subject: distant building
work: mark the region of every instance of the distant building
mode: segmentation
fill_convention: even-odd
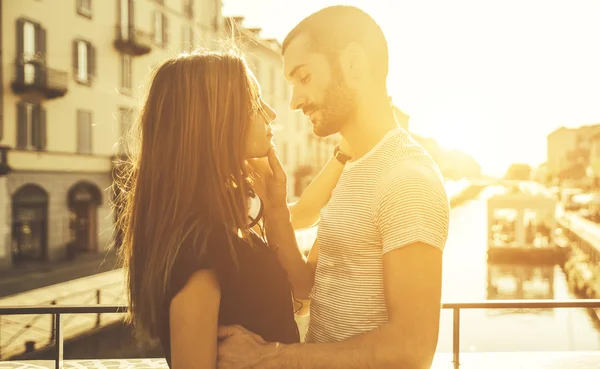
[[[600,129],[593,132],[590,136],[590,140],[589,161],[589,165],[587,173],[589,177],[591,177],[594,189],[600,189]]]
[[[547,183],[549,179],[549,175],[548,168],[546,163],[544,163],[535,168],[532,170],[531,179],[540,183]]]
[[[112,241],[114,218],[109,207],[114,157],[123,153],[118,141],[135,117],[150,69],[166,58],[199,45],[211,47],[222,27],[221,0],[171,0],[137,1],[130,0],[74,1],[52,1],[18,0],[3,3],[1,19],[3,54],[0,141],[0,268],[25,263],[65,259],[68,249],[72,254],[101,252]]]
[[[590,169],[593,138],[600,129],[600,124],[571,128],[561,127],[547,136],[547,167],[548,175],[554,182],[567,181],[574,184],[586,186]]]

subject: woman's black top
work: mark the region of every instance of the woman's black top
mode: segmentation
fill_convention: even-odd
[[[205,252],[199,256],[196,245],[183,244],[173,267],[168,286],[168,291],[163,310],[164,314],[159,331],[159,338],[168,364],[171,365],[169,307],[172,299],[184,286],[191,275],[200,269],[213,269],[216,273],[220,285],[221,296],[218,325],[240,325],[257,334],[268,342],[294,343],[299,341],[299,332],[294,317],[294,309],[290,283],[287,274],[278,261],[275,251],[256,235],[252,233],[253,246],[246,240],[233,236],[237,267],[231,254],[225,229],[221,227],[213,230],[208,237]],[[204,314],[201,310],[197,314]]]

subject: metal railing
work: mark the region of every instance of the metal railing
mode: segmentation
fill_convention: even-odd
[[[68,88],[68,72],[64,70],[60,70],[48,67],[46,59],[46,55],[42,53],[30,56],[19,55],[12,65],[14,69],[13,82],[19,88],[31,87],[40,88],[48,90],[65,92]]]
[[[119,46],[123,46],[130,43],[141,49],[151,49],[153,42],[153,35],[150,33],[141,30],[135,26],[130,24],[119,24],[115,26],[115,40]],[[141,50],[140,53],[144,53]]]
[[[40,305],[16,307],[25,310],[22,314],[6,314],[0,313],[0,338],[2,331],[3,324],[2,315],[36,315],[29,320],[22,322],[8,322],[4,321],[4,324],[8,323],[9,326],[20,325],[21,327],[7,339],[4,343],[0,342],[0,359],[2,359],[6,350],[14,343],[18,341],[31,330],[41,333],[48,333],[48,343],[55,342],[56,334],[56,325],[54,320],[55,316],[52,313],[52,319],[49,325],[45,328],[47,323],[43,322],[39,324],[40,319],[46,315],[51,314],[46,312],[38,314],[31,310],[37,307],[52,306],[60,308],[64,306],[79,306],[90,308],[109,305],[101,305],[103,302],[111,304],[120,303],[124,302],[125,298],[123,294],[116,292],[123,290],[122,282],[116,282],[103,285],[94,289],[79,291],[61,296],[57,298],[44,302]],[[91,329],[101,327],[101,312],[97,312],[95,322],[89,324],[87,323],[83,325]],[[77,316],[73,316],[63,319],[62,326],[63,329]],[[33,346],[29,347],[25,340],[26,351],[33,350]],[[76,300],[76,305],[68,305],[70,300]],[[56,305],[62,302],[67,305]]]
[[[600,309],[600,299],[581,299],[579,300],[494,300],[467,302],[457,302],[443,303],[441,308],[453,310],[453,363],[455,368],[459,368],[460,362],[460,311],[470,309],[494,309],[517,308],[542,309],[555,308],[577,308]],[[123,313],[127,312],[127,307],[123,305],[61,306],[52,305],[50,306],[33,306],[29,307],[15,306],[0,307],[0,315],[18,315],[49,314],[53,315],[55,349],[54,352],[55,368],[64,369],[64,345],[62,319],[62,314],[90,314]]]

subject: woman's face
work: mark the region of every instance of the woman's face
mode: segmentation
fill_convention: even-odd
[[[246,139],[246,158],[254,158],[265,157],[274,145],[273,140],[273,133],[270,124],[276,117],[276,114],[272,108],[262,100],[260,93],[260,88],[254,76],[250,72],[252,80],[253,80],[259,91],[259,102],[262,109],[257,112],[250,122],[250,125]]]

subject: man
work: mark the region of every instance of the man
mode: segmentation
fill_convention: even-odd
[[[324,137],[338,132],[350,143],[352,160],[348,161],[326,208],[322,211],[317,240],[307,260],[299,260],[291,249],[287,251],[281,241],[280,259],[288,271],[296,298],[311,298],[311,312],[306,344],[285,345],[267,342],[240,327],[221,327],[218,361],[218,368],[344,368],[430,368],[437,343],[441,298],[442,253],[447,237],[449,222],[449,206],[441,174],[431,158],[396,122],[387,93],[388,53],[384,33],[371,17],[359,9],[348,6],[333,6],[322,10],[306,18],[289,33],[282,46],[286,78],[293,84],[292,109],[300,109],[311,118],[315,134]]]

